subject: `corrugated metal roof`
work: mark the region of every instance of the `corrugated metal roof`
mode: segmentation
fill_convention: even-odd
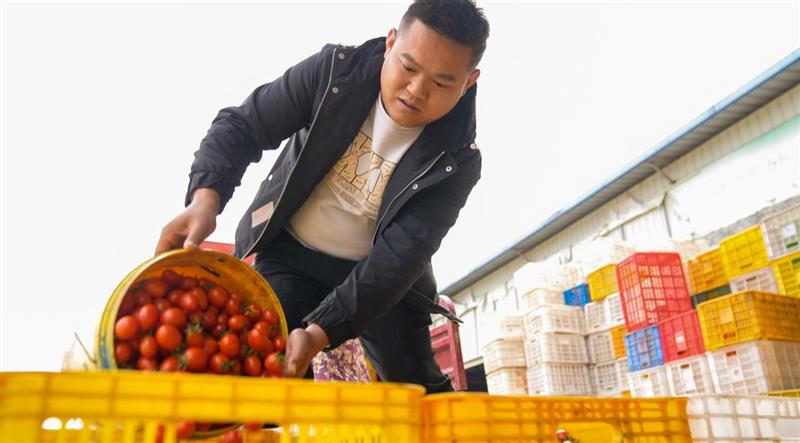
[[[701,145],[706,141],[796,85],[800,83],[800,49],[798,49],[754,79],[707,110],[661,142],[610,179],[595,188],[570,206],[558,211],[529,233],[443,290],[443,294],[454,295],[518,257],[520,252],[528,251],[657,172],[656,168],[661,169]]]

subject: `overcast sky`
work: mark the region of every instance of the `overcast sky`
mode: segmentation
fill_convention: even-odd
[[[356,44],[385,33],[398,22],[408,3],[364,2],[217,2],[128,3],[4,2],[2,8],[2,158],[2,220],[0,294],[0,370],[57,370],[75,331],[90,344],[103,306],[121,278],[152,254],[161,227],[181,210],[192,155],[219,108],[239,104],[255,87],[280,75],[285,69],[328,43]],[[655,3],[497,2],[481,1],[492,27],[479,81],[478,141],[484,157],[483,177],[433,261],[441,289],[519,239],[552,213],[570,203],[800,46],[800,7],[798,2],[670,2]],[[277,154],[271,152],[249,170],[209,240],[232,242],[236,224]]]

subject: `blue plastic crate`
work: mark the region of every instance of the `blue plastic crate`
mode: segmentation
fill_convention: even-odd
[[[567,290],[563,292],[565,304],[575,306],[583,306],[591,301],[588,284],[582,284]]]
[[[664,356],[658,325],[654,325],[626,334],[625,339],[629,369],[632,372],[659,366],[664,364]]]

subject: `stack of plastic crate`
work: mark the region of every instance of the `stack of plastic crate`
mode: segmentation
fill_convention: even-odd
[[[732,294],[698,305],[698,315],[715,390],[722,394],[755,395],[777,390],[800,389],[800,309],[800,298],[753,291]]]
[[[680,255],[676,253],[652,252],[640,252],[632,255],[617,265],[617,275],[626,327],[629,332],[625,337],[629,370],[628,379],[632,396],[669,396],[668,378],[665,367],[664,350],[659,324],[692,311],[692,305]]]
[[[715,392],[707,359],[701,331],[696,311],[692,310],[666,320],[658,324],[659,333],[662,343],[665,365],[671,396],[684,396],[692,394],[707,394]]]
[[[796,297],[800,297],[800,206],[796,206],[765,219],[761,225],[768,256],[771,261],[770,267],[777,283],[777,292]]]
[[[592,392],[588,369],[588,357],[584,341],[585,327],[584,315],[580,307],[561,304],[543,304],[530,311],[523,319],[526,337],[525,352],[527,367],[526,377],[529,395],[588,395]]]
[[[584,306],[587,332],[587,347],[589,351],[590,371],[594,391],[597,395],[606,397],[619,396],[628,391],[627,366],[624,338],[627,331],[624,325],[624,318],[618,289],[615,264],[603,266],[588,275],[588,282],[593,301]]]
[[[486,332],[487,343],[483,348],[483,359],[488,391],[493,394],[514,395],[527,393],[527,389],[525,377],[524,333],[522,315],[504,315],[496,314],[487,318],[483,328]]]

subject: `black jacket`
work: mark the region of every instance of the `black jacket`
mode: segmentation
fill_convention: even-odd
[[[236,256],[243,257],[262,250],[285,226],[356,136],[379,94],[385,39],[377,38],[356,47],[330,45],[286,71],[282,77],[259,87],[240,106],[221,109],[203,140],[192,164],[186,203],[197,188],[213,188],[220,194],[223,207],[230,198],[249,164],[260,160],[263,149],[276,149],[285,139],[289,140],[238,226],[236,234]],[[437,292],[430,261],[480,176],[481,156],[475,144],[475,99],[477,87],[473,85],[447,115],[426,127],[398,164],[385,190],[370,254],[357,264],[349,276],[303,321],[316,323],[326,331],[332,347],[359,334],[402,299],[426,312],[450,314],[436,304]]]

